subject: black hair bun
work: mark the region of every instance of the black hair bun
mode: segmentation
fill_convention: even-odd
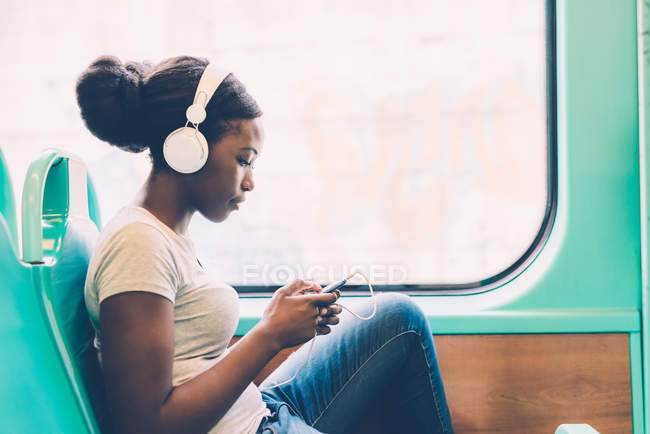
[[[131,152],[140,152],[148,148],[143,135],[144,126],[140,124],[144,118],[141,108],[142,90],[144,86],[144,80],[152,68],[149,64],[133,62],[122,63],[118,58],[111,56],[102,56],[94,61],[80,76],[77,81],[76,90],[77,101],[81,111],[81,115],[88,129],[98,138],[122,149]]]

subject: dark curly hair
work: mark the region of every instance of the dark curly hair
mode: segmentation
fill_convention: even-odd
[[[78,78],[76,88],[77,101],[84,121],[91,133],[100,139],[129,152],[140,152],[149,149],[154,171],[167,167],[162,152],[162,144],[169,133],[186,123],[185,111],[192,103],[199,80],[208,63],[207,59],[185,56],[170,58],[154,66],[149,63],[128,62],[124,63],[114,56],[102,56],[95,60]],[[237,131],[232,122],[236,120],[254,119],[262,115],[262,111],[237,78],[231,73],[218,87],[206,108],[207,118],[201,125],[201,130],[210,145],[214,145],[226,135]]]

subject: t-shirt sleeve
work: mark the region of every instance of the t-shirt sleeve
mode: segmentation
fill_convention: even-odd
[[[174,302],[180,282],[179,266],[174,256],[173,247],[167,237],[158,229],[145,223],[136,222],[128,224],[112,235],[110,239],[103,247],[94,278],[94,284],[97,290],[99,304],[108,297],[121,293],[135,291],[151,292],[162,296]]]

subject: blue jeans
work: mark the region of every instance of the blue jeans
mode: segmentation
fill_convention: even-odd
[[[431,332],[427,320],[418,306],[403,294],[389,293],[377,295],[377,312],[374,318],[368,321],[359,320],[344,310],[340,316],[340,324],[331,327],[331,333],[317,338],[308,364],[291,383],[262,392],[262,396],[272,414],[263,420],[257,432],[261,434],[274,433],[350,433],[370,414],[380,419],[387,432],[402,433],[453,433]],[[277,384],[290,378],[305,362],[310,345],[306,344],[296,351],[263,382],[261,387]],[[369,299],[348,306],[355,312],[364,317],[372,313],[372,303]]]

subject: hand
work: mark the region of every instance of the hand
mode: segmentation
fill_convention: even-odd
[[[340,306],[332,306],[337,297],[336,293],[321,294],[322,288],[314,283],[298,279],[290,284],[278,289],[274,294],[263,314],[259,326],[264,328],[268,331],[268,335],[273,339],[278,349],[299,345],[313,338],[316,333],[326,334],[330,332],[329,326],[338,323],[337,315],[340,311]]]
[[[339,323],[338,315],[342,312],[342,307],[338,304],[331,304],[325,307],[321,307],[317,321],[318,319],[317,333],[320,335],[325,335],[330,333],[332,331],[328,325],[335,325]],[[340,295],[340,292],[336,289],[333,293],[337,293],[337,299]]]
[[[336,316],[342,312],[341,306],[337,304],[330,304],[329,306],[321,307],[319,313],[317,320],[317,325],[316,330],[318,335],[325,335],[331,332],[329,325],[335,325],[339,323],[339,318]],[[312,283],[312,287],[306,287],[306,289],[298,291],[300,294],[321,293],[323,288],[316,283]],[[340,298],[341,292],[337,289],[331,293],[336,294],[336,299]],[[310,282],[308,281],[304,281],[307,286]]]

